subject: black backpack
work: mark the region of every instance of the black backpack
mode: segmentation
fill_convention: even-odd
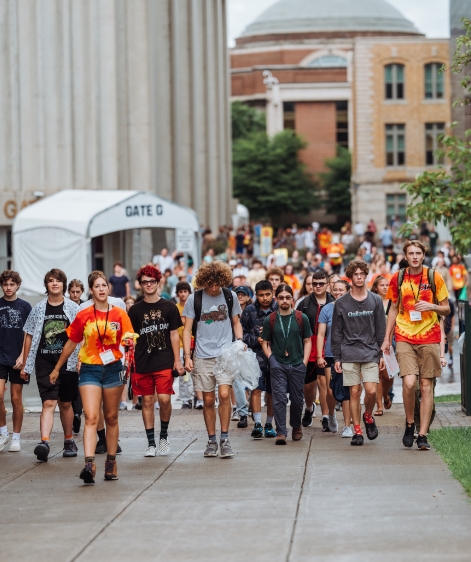
[[[201,319],[202,307],[203,293],[203,289],[195,290],[194,297],[194,306],[195,316],[192,327],[192,334],[196,342],[197,325]],[[223,293],[228,309],[228,314],[232,324],[233,297],[231,289],[226,288],[222,288]],[[233,336],[234,341],[234,332],[232,328]]]

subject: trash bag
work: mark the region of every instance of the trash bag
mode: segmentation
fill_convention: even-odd
[[[459,348],[459,353],[462,354],[463,354],[464,345],[465,341],[465,332],[463,332],[459,338],[458,342]]]
[[[230,345],[223,348],[223,352],[217,359],[213,371],[215,375],[222,374],[230,375],[233,380],[238,379],[244,387],[252,390],[257,387],[259,383],[260,371],[258,361],[254,352],[246,347],[242,341],[239,340],[234,342]]]

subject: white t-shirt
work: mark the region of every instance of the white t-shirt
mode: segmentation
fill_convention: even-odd
[[[153,258],[153,263],[157,265],[162,273],[164,273],[166,269],[170,269],[173,273],[173,270],[175,266],[174,259],[169,255],[165,256],[159,255],[155,255]]]

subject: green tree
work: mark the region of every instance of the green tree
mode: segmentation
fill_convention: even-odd
[[[422,220],[434,223],[441,221],[449,228],[454,246],[461,253],[467,253],[471,247],[471,143],[468,139],[471,131],[467,131],[465,139],[450,135],[444,135],[440,137],[441,146],[436,152],[438,156],[446,156],[451,164],[451,174],[442,167],[435,171],[428,171],[421,174],[414,182],[401,186],[408,192],[412,199],[412,203],[408,208],[408,221],[401,230],[406,237]],[[466,34],[457,39],[458,47],[450,68],[455,73],[461,73],[471,62],[471,20],[463,19]],[[467,76],[462,79],[462,86],[471,92],[471,78]],[[456,103],[467,103],[460,101]]]
[[[339,224],[351,218],[351,196],[350,192],[351,174],[351,155],[348,149],[342,146],[338,146],[337,156],[326,161],[325,165],[328,170],[327,172],[320,174],[321,180],[321,185],[324,197],[322,205],[329,214],[336,215]]]
[[[245,138],[239,138],[233,142],[233,176],[234,196],[249,209],[252,216],[256,218],[269,218],[276,221],[280,214],[287,212],[307,214],[314,208],[316,202],[315,185],[306,168],[299,158],[299,151],[307,145],[293,130],[285,130],[271,138],[264,132],[252,133]]]
[[[257,110],[239,101],[234,101],[231,106],[232,138],[234,140],[248,137],[250,134],[258,132],[266,131],[265,112]]]

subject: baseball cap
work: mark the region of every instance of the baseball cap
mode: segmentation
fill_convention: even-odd
[[[248,297],[252,298],[253,293],[250,287],[242,285],[241,285],[234,288],[233,291],[237,293],[237,292],[241,292],[245,293]]]

